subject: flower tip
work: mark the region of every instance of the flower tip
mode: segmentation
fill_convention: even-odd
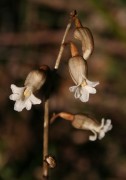
[[[91,53],[91,51],[92,50],[88,49],[86,50],[85,50],[83,54],[83,57],[86,61],[88,59]]]
[[[43,102],[39,99],[38,98],[37,104],[41,104]]]
[[[107,132],[112,129],[112,126],[111,121],[112,120],[108,119],[107,118],[106,123],[103,128],[105,132]]]
[[[13,96],[11,94],[9,97],[10,100],[13,100]]]
[[[99,85],[101,83],[99,82],[98,81],[96,85]]]
[[[16,107],[14,107],[14,110],[18,112],[20,112],[24,109],[19,109]]]
[[[16,85],[12,84],[11,84],[10,88],[13,89],[16,87]]]
[[[90,136],[89,137],[90,142],[91,141],[95,141],[97,138],[95,134],[94,136],[92,135]]]
[[[80,19],[76,17],[75,20],[75,24],[76,28],[80,28],[83,27],[80,20],[78,20]]]
[[[106,135],[104,134],[112,129],[111,119],[110,121],[110,119],[106,120],[106,124],[104,124],[105,119],[103,117],[102,119],[101,128],[99,132],[99,137],[97,138],[101,139]]]
[[[105,134],[104,130],[101,130],[99,134],[99,137],[98,137],[100,141],[105,135]]]

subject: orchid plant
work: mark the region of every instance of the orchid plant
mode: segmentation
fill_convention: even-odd
[[[70,28],[73,22],[75,26],[75,30],[73,35],[77,40],[81,41],[82,49],[82,55],[80,55],[76,46],[71,40],[70,45],[71,57],[68,61],[69,72],[72,79],[75,84],[69,88],[70,92],[74,92],[74,97],[80,99],[81,102],[85,103],[89,101],[89,94],[95,94],[96,90],[95,87],[100,83],[97,81],[93,82],[88,79],[88,66],[87,61],[91,55],[93,51],[94,47],[94,42],[93,37],[91,31],[87,27],[83,27],[77,15],[76,11],[73,11],[70,15],[70,20],[66,28],[61,44],[60,48],[59,53],[56,60],[53,72],[57,71],[59,66],[62,55],[67,43],[65,40]],[[98,138],[98,139],[102,139],[105,135],[105,133],[112,129],[112,124],[110,118],[105,121],[104,117],[101,121],[101,123],[96,120],[95,119],[83,114],[78,114],[74,115],[70,113],[62,112],[55,114],[49,122],[49,97],[51,94],[49,91],[48,99],[45,100],[44,105],[45,103],[44,110],[45,112],[44,117],[44,123],[43,146],[43,176],[46,177],[48,176],[48,167],[55,167],[55,159],[48,154],[48,138],[49,124],[53,123],[56,118],[59,117],[69,121],[73,127],[77,129],[88,130],[94,134],[89,136],[89,140],[94,141]],[[48,72],[50,69],[47,65],[43,65],[37,70],[32,70],[27,76],[23,87],[18,87],[12,83],[11,87],[12,93],[9,98],[14,101],[15,101],[14,110],[20,112],[24,109],[30,110],[34,104],[35,105],[43,102],[33,94],[38,90],[47,82],[48,78]]]

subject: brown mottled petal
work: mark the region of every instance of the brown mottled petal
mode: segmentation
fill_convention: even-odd
[[[39,89],[40,89],[40,88],[44,83],[46,79],[46,76],[44,71],[36,70],[34,70],[30,72],[27,77],[25,81],[25,84],[24,85],[32,88],[33,91],[35,91]]]
[[[80,56],[75,56],[77,57],[73,57],[69,59],[69,70],[71,77],[75,84],[79,85],[80,84],[81,84],[84,79],[85,76],[86,78],[87,70],[87,65],[85,60]]]
[[[74,121],[73,119],[72,124],[75,128],[80,129],[90,130],[90,126],[99,126],[100,125],[96,120],[89,117],[85,115],[75,115],[74,117]]]
[[[83,58],[86,60],[89,58],[93,51],[94,47],[94,42],[92,34],[90,30],[86,27],[79,27],[81,28],[76,28],[76,30],[74,32],[74,37],[82,42],[82,48],[83,54]]]

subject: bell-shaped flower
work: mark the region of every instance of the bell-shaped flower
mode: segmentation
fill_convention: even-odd
[[[71,52],[72,56],[69,60],[69,70],[71,77],[76,85],[69,88],[70,91],[75,93],[74,94],[75,98],[79,98],[82,102],[87,102],[89,99],[89,94],[94,94],[96,93],[96,89],[94,87],[100,83],[98,82],[92,82],[87,79],[87,62],[79,55],[78,55],[76,47],[72,42],[71,44]]]
[[[105,123],[105,119],[103,117],[100,124],[98,121],[97,121],[87,116],[83,115],[75,115],[73,120],[72,123],[73,126],[78,129],[89,130],[94,134],[89,136],[89,140],[94,141],[98,138],[99,139],[101,140],[105,135],[105,133],[111,130],[112,128],[111,120],[109,119],[108,118]]]
[[[28,110],[30,110],[32,106],[32,104],[40,104],[41,102],[41,100],[35,97],[35,95],[33,93],[41,88],[41,87],[45,82],[46,78],[46,74],[47,68],[46,66],[41,66],[43,67],[39,70],[34,70],[30,72],[26,78],[24,85],[24,87],[17,87],[17,86],[13,84],[11,85],[12,93],[9,97],[11,100],[15,101],[14,110],[19,112],[23,110],[25,107]]]

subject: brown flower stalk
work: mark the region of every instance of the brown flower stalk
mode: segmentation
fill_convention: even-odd
[[[48,178],[48,174],[49,168],[48,163],[46,163],[45,159],[48,155],[48,142],[49,126],[49,99],[45,101],[44,114],[44,126],[43,141],[43,176],[46,180]],[[60,62],[65,46],[65,40],[70,28],[73,21],[76,15],[76,11],[74,11],[70,13],[70,19],[65,31],[61,44],[59,52],[56,60],[54,69],[56,69],[57,70],[59,66]]]
[[[44,161],[46,157],[48,154],[48,142],[49,128],[49,100],[47,100],[45,101],[44,112],[44,126],[43,141],[43,177],[47,178],[48,176],[48,164]]]
[[[75,18],[76,14],[76,11],[72,11],[70,14],[70,18],[69,23],[68,23],[63,37],[60,48],[56,61],[54,69],[58,69],[62,55],[65,47],[65,40],[68,33],[70,29],[72,23]]]

